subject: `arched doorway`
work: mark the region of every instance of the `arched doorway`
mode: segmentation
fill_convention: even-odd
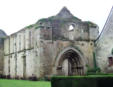
[[[64,75],[68,76],[73,75],[84,75],[84,65],[83,61],[81,57],[82,57],[78,51],[71,49],[69,49],[67,50],[60,55],[58,62],[57,68],[57,72],[60,72],[60,75]]]

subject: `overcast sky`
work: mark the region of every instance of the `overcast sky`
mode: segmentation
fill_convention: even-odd
[[[0,29],[3,29],[8,35],[17,31],[25,27],[36,22],[41,18],[45,18],[50,16],[55,15],[65,6],[70,10],[73,15],[83,20],[84,21],[91,21],[99,25],[101,31],[103,27],[110,11],[112,7],[113,3],[113,0],[0,0]]]

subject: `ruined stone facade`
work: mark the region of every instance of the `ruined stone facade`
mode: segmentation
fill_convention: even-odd
[[[60,75],[83,75],[86,73],[87,69],[88,66],[92,68],[94,67],[94,57],[95,41],[97,38],[99,33],[97,25],[91,22],[87,21],[83,21],[73,16],[70,12],[65,6],[56,16],[54,16],[47,18],[39,20],[38,22],[32,25],[28,26],[21,30],[7,37],[4,42],[4,68],[3,73],[5,76],[9,76],[12,78],[24,78],[35,77],[40,78],[45,76]]]

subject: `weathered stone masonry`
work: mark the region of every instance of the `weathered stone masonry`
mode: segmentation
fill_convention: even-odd
[[[92,68],[94,67],[93,54],[95,48],[94,43],[98,35],[98,26],[95,24],[91,22],[84,22],[77,18],[73,16],[68,9],[64,7],[56,16],[54,16],[44,19],[39,20],[37,23],[26,27],[23,29],[7,37],[4,42],[4,73],[2,73],[6,76],[10,76],[12,78],[25,78],[34,77],[34,76],[38,78],[46,76],[59,75],[83,75],[86,73],[87,69],[87,65],[91,67]]]
[[[3,72],[4,62],[3,64],[4,58],[4,51],[3,53],[4,47],[3,49],[4,43],[4,38],[7,36],[4,31],[0,29],[0,76],[1,76]]]
[[[99,37],[96,42],[96,58],[98,66],[101,68],[102,72],[109,73],[113,73],[113,6],[112,8],[106,22],[102,31]]]

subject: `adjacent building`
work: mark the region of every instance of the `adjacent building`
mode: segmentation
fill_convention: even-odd
[[[113,6],[112,8],[106,22],[102,31],[96,42],[96,58],[98,66],[101,68],[102,72],[109,73],[113,73]]]

